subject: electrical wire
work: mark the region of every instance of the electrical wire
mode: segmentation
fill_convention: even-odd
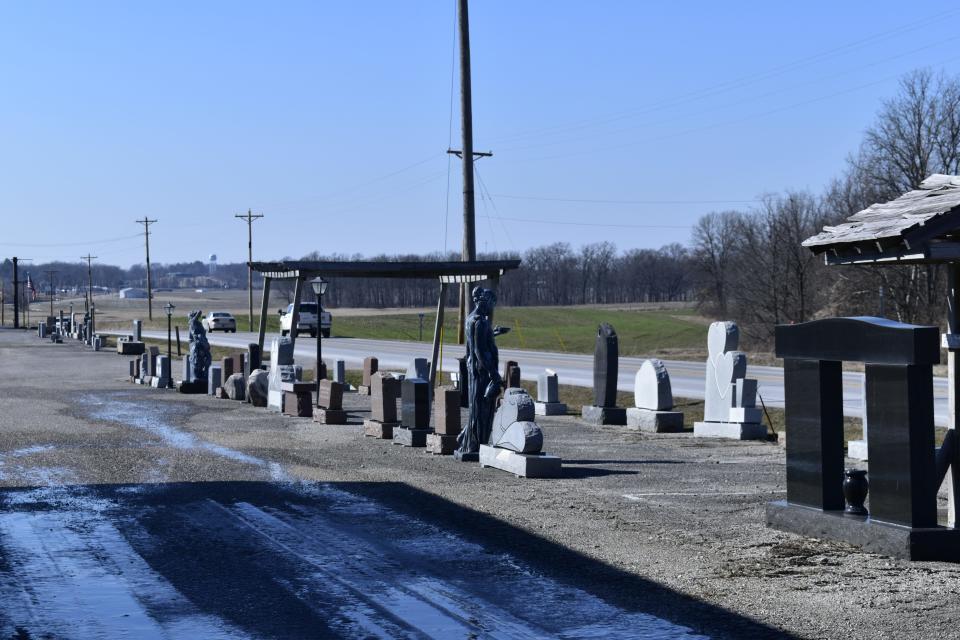
[[[561,225],[591,227],[629,228],[634,229],[690,229],[693,225],[644,225],[630,224],[608,223],[595,223],[537,219],[511,217],[501,216],[502,220],[517,222],[540,224]]]
[[[539,201],[597,204],[632,205],[680,205],[703,204],[741,204],[762,202],[758,198],[744,199],[706,200],[627,200],[584,198],[568,198],[503,194],[493,194],[500,198],[524,200]]]

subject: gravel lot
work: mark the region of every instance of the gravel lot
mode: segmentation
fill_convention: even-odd
[[[347,394],[352,424],[336,427],[281,416],[241,403],[150,389],[126,382],[127,357],[39,340],[31,333],[0,330],[0,622],[3,637],[108,637],[136,622],[174,637],[211,636],[290,637],[356,636],[364,614],[384,635],[459,634],[415,613],[414,605],[427,600],[435,612],[442,596],[420,588],[412,604],[396,595],[396,583],[407,589],[427,578],[443,584],[443,611],[475,611],[455,624],[478,625],[473,637],[530,635],[532,627],[545,637],[708,637],[897,638],[960,637],[956,624],[960,567],[936,563],[909,563],[769,530],[763,524],[764,503],[784,496],[783,450],[776,444],[696,441],[688,434],[654,436],[586,425],[571,417],[541,419],[548,451],[565,459],[562,479],[530,480],[361,437],[367,399]],[[75,596],[69,627],[53,602],[57,593],[74,593],[78,574],[94,585],[109,579],[120,594],[108,602]]]

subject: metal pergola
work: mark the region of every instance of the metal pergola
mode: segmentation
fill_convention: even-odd
[[[384,278],[407,279],[437,279],[440,285],[430,367],[430,384],[432,389],[435,384],[440,346],[440,335],[443,324],[445,295],[449,284],[485,282],[492,288],[496,289],[503,274],[520,266],[520,260],[467,261],[459,262],[431,262],[409,261],[404,262],[342,261],[284,261],[271,262],[249,262],[250,268],[261,274],[264,280],[258,336],[258,343],[262,352],[264,344],[271,283],[274,279],[295,280],[291,338],[295,342],[304,282],[316,278]]]

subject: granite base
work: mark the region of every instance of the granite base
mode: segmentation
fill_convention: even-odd
[[[426,439],[426,447],[428,452],[435,455],[452,455],[457,447],[457,435],[449,435],[434,433],[430,433]]]
[[[914,528],[876,521],[866,516],[852,516],[840,511],[822,511],[818,509],[778,501],[768,503],[766,509],[766,523],[772,528],[809,537],[845,542],[861,547],[866,551],[909,560],[960,562],[960,530],[942,527],[926,528]]]
[[[567,406],[565,403],[555,402],[535,402],[535,415],[545,416],[564,415],[567,413]]]
[[[694,437],[722,438],[740,440],[767,440],[767,431],[766,426],[760,423],[714,422],[695,422],[694,427]]]
[[[394,428],[399,427],[400,423],[396,422],[383,422],[371,419],[365,419],[363,423],[364,429],[364,436],[369,437],[392,440]]]
[[[427,435],[431,433],[431,429],[412,429],[404,427],[397,427],[393,429],[393,444],[409,447],[425,447]]]
[[[679,432],[683,430],[683,420],[684,414],[681,412],[652,410],[633,407],[627,409],[627,426],[643,432],[656,433]]]
[[[617,407],[599,407],[591,405],[584,405],[582,408],[582,419],[589,423],[597,425],[615,425],[626,426],[626,412],[625,408]]]
[[[521,454],[509,450],[492,447],[485,445],[480,445],[479,460],[481,467],[493,467],[511,473],[519,477],[544,478],[559,477],[561,470],[561,458],[545,454]]]

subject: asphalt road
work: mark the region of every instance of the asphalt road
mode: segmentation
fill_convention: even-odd
[[[415,357],[431,357],[429,344],[401,341],[389,341],[349,338],[333,338],[322,341],[323,356],[326,361],[341,359],[351,368],[360,368],[366,356],[377,356],[383,368],[405,369]],[[522,379],[535,380],[542,369],[549,368],[557,372],[562,384],[587,387],[592,386],[592,356],[588,355],[502,349],[500,355],[501,361],[514,360],[520,364]],[[673,394],[677,397],[700,399],[704,398],[705,376],[705,363],[667,360]],[[748,356],[748,376],[758,380],[758,392],[767,406],[784,407],[783,368],[750,365]],[[863,417],[863,373],[845,372],[844,377],[844,408],[846,416]],[[634,376],[645,358],[621,356],[618,389],[631,392],[634,387]],[[947,378],[934,378],[935,424],[947,427]],[[255,333],[239,332],[235,334],[207,334],[212,345],[241,348],[258,339]],[[315,359],[315,340],[306,335],[297,339],[295,356],[306,363]],[[444,346],[442,365],[443,371],[457,371],[455,358],[463,356],[462,347]],[[145,331],[144,336],[157,339],[167,339],[164,332]],[[269,334],[264,348],[269,348]]]

